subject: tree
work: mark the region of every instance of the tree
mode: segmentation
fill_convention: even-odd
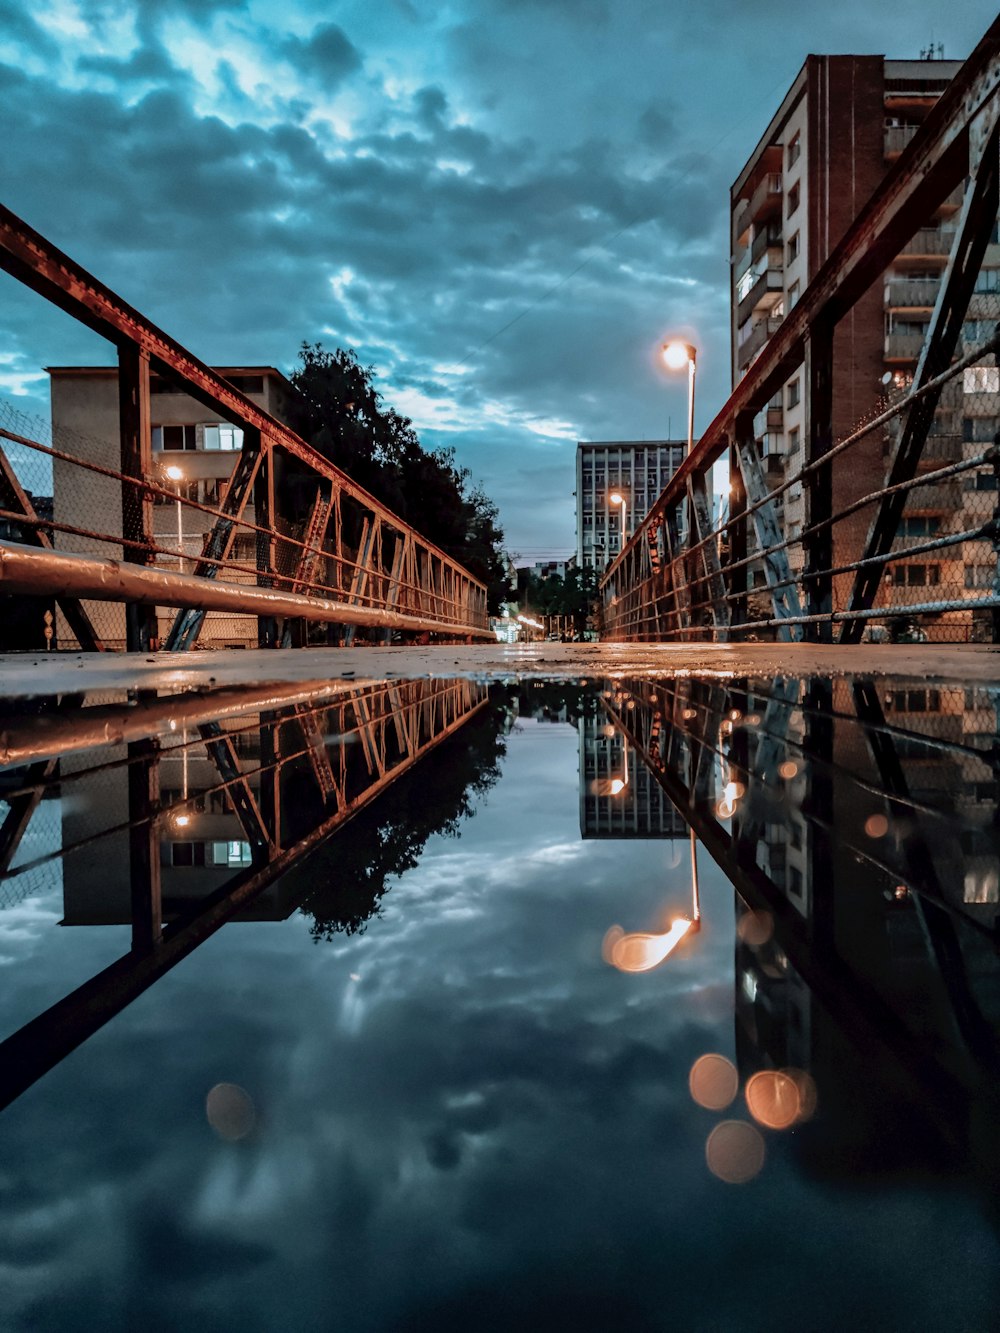
[[[424,450],[409,418],[386,406],[374,383],[374,368],[361,366],[353,349],[326,351],[321,344],[303,343],[291,379],[299,398],[290,405],[291,425],[320,453],[487,586],[489,613],[498,614],[507,594],[502,530],[497,507],[478,485],[473,487],[469,470],[456,464],[454,449]]]

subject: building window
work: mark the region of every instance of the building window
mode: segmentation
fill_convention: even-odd
[[[241,450],[243,445],[243,430],[226,423],[205,425],[203,432],[205,451],[234,451]]]
[[[892,568],[892,580],[895,586],[922,587],[929,586],[936,586],[940,584],[940,564],[918,564],[897,565]]]
[[[977,589],[992,589],[994,573],[994,567],[989,565],[965,565],[965,588],[970,590]]]
[[[792,408],[798,404],[800,400],[800,379],[796,378],[795,380],[791,381],[787,387],[786,404],[788,408]]]
[[[797,304],[800,293],[800,282],[797,280],[788,287],[787,302],[789,311]]]
[[[161,425],[152,427],[152,449],[157,450],[194,450],[196,446],[196,429],[194,425]]]
[[[992,268],[982,268],[976,278],[974,291],[979,294],[986,293],[995,293],[1000,291],[1000,269]]]
[[[787,243],[787,262],[791,263],[799,256],[800,250],[800,232],[796,231]]]
[[[226,866],[230,867],[251,865],[251,851],[249,842],[232,840],[215,842],[210,843],[210,864],[217,866]]]
[[[941,526],[941,517],[930,515],[914,515],[904,517],[901,522],[899,530],[900,535],[904,537],[928,537],[936,535],[939,531]]]
[[[188,867],[203,866],[205,862],[205,845],[201,842],[175,842],[170,844],[170,865],[177,867]]]
[[[974,366],[966,369],[963,373],[963,386],[965,394],[984,393],[1000,393],[1000,368],[987,366]]]
[[[998,479],[995,473],[991,471],[981,471],[976,473],[975,486],[975,490],[980,491],[998,491]]]
[[[940,692],[935,689],[909,689],[891,691],[889,708],[899,712],[940,712]]]
[[[797,182],[791,186],[788,192],[787,215],[789,218],[796,212],[800,204],[801,190],[800,182]]]
[[[793,136],[788,145],[786,157],[787,167],[790,168],[798,161],[801,151],[801,132],[796,132]]]
[[[794,428],[789,431],[789,445],[788,450],[790,456],[798,452],[801,446],[801,432],[799,428]]]

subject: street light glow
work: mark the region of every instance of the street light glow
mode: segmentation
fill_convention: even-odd
[[[690,363],[694,363],[696,354],[693,346],[681,341],[673,341],[663,345],[662,352],[663,359],[667,367],[674,370],[679,370]]]
[[[175,465],[171,465],[165,469],[165,473],[168,478],[174,481],[180,481],[183,477],[183,471]]]
[[[609,499],[611,503],[621,505],[625,504],[625,496],[616,491],[609,494]]]

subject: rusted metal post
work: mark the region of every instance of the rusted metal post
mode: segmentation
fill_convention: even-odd
[[[160,832],[156,820],[159,801],[159,770],[160,748],[158,737],[150,737],[128,744],[129,858],[133,952],[152,949],[162,939],[162,907],[160,853]],[[141,691],[138,696],[140,702],[151,703],[155,698],[155,692]]]
[[[152,497],[140,485],[152,474],[149,362],[148,354],[134,342],[119,343],[119,374],[118,379],[121,471],[128,480],[121,483],[122,537],[152,546]],[[126,604],[126,647],[129,651],[148,652],[157,633],[155,607],[130,602]],[[133,545],[122,545],[122,559],[129,563],[148,565],[152,560],[152,552]]]

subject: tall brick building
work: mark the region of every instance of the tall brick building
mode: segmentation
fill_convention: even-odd
[[[731,189],[731,344],[733,385],[740,380],[816,274],[962,64],[939,59],[889,60],[879,55],[809,56]],[[834,440],[848,435],[893,388],[905,388],[912,378],[950,247],[961,196],[958,190],[909,242],[880,283],[867,292],[837,326],[834,343]],[[755,421],[755,435],[771,484],[779,483],[804,463],[807,432],[806,384],[800,368]],[[834,512],[882,484],[884,473],[883,439],[875,432],[833,469]],[[961,385],[944,393],[935,437],[951,444],[928,442],[926,456],[940,462],[962,444]],[[779,503],[778,519],[789,537],[800,535],[807,521],[802,486],[794,486]],[[869,517],[864,511],[853,525],[835,528],[835,561],[853,558],[864,539]],[[937,511],[908,515],[915,537],[942,530],[948,523],[944,494],[936,497]],[[789,551],[793,568],[802,566],[801,546]],[[921,574],[928,582],[942,575],[927,568]],[[914,601],[924,595],[915,585]]]

